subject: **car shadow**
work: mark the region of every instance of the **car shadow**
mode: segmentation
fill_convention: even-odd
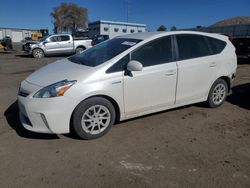
[[[150,117],[152,117],[156,115],[164,113],[178,110],[188,108],[192,106],[193,105],[185,105],[187,106],[183,106],[172,109],[170,109],[162,111],[149,114],[140,116],[125,120],[121,121],[116,121],[113,126],[122,126],[129,122],[145,118]],[[75,132],[73,128],[72,121],[72,120],[71,118],[70,133],[64,134],[62,135],[68,138],[74,139],[77,140],[85,140],[81,138],[75,133]],[[206,106],[204,105],[204,103],[202,107]]]
[[[227,101],[232,104],[248,110],[250,110],[250,83],[246,83],[244,84],[238,85],[233,87],[232,90],[232,94],[227,97]]]
[[[11,54],[13,52],[11,51],[0,51],[0,54]]]
[[[10,105],[6,111],[5,110],[4,115],[10,127],[14,129],[19,136],[22,137],[32,139],[58,139],[60,138],[56,135],[52,134],[44,134],[36,133],[26,130],[22,125],[19,119],[19,113],[18,104],[16,100],[14,103]]]
[[[33,58],[31,55],[27,54],[18,54],[14,56],[17,56],[15,57],[28,58]]]

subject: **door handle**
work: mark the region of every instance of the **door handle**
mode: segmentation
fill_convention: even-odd
[[[120,81],[116,81],[112,82],[112,84],[119,84],[123,82]]]
[[[166,72],[165,75],[166,76],[171,76],[176,74],[176,71],[174,70],[170,70]]]
[[[216,66],[216,62],[211,62],[209,66],[211,67],[215,67]]]

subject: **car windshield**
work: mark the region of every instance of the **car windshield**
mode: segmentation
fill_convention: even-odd
[[[115,38],[101,43],[79,54],[72,56],[68,58],[70,61],[75,63],[93,67],[97,66],[111,59],[126,50],[133,46],[141,41],[142,40],[137,39],[119,38]]]

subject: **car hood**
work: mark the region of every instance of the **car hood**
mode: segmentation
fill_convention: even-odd
[[[34,44],[38,43],[38,41],[28,40],[21,40],[21,43],[24,45]]]
[[[36,71],[26,78],[26,81],[33,84],[37,85],[41,87],[44,87],[52,84],[66,79],[69,80],[78,80],[84,76],[82,75],[89,73],[90,67],[78,64],[76,64],[72,62],[67,59],[64,59],[57,61],[46,66]]]
[[[26,45],[38,44],[40,42],[38,41],[27,41],[23,43]]]

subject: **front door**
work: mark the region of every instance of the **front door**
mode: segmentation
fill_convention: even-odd
[[[177,76],[177,67],[176,62],[173,61],[171,39],[170,35],[150,42],[137,49],[131,53],[131,60],[136,60],[142,63],[143,67],[142,71],[134,71],[128,75],[124,75],[124,101],[125,111],[126,117],[132,117],[138,115],[156,111],[162,109],[164,109],[168,106],[172,106],[175,102],[175,96]]]
[[[49,54],[53,54],[57,53],[60,48],[59,47],[59,43],[58,36],[51,36],[48,40],[48,41],[45,45],[46,53]]]

